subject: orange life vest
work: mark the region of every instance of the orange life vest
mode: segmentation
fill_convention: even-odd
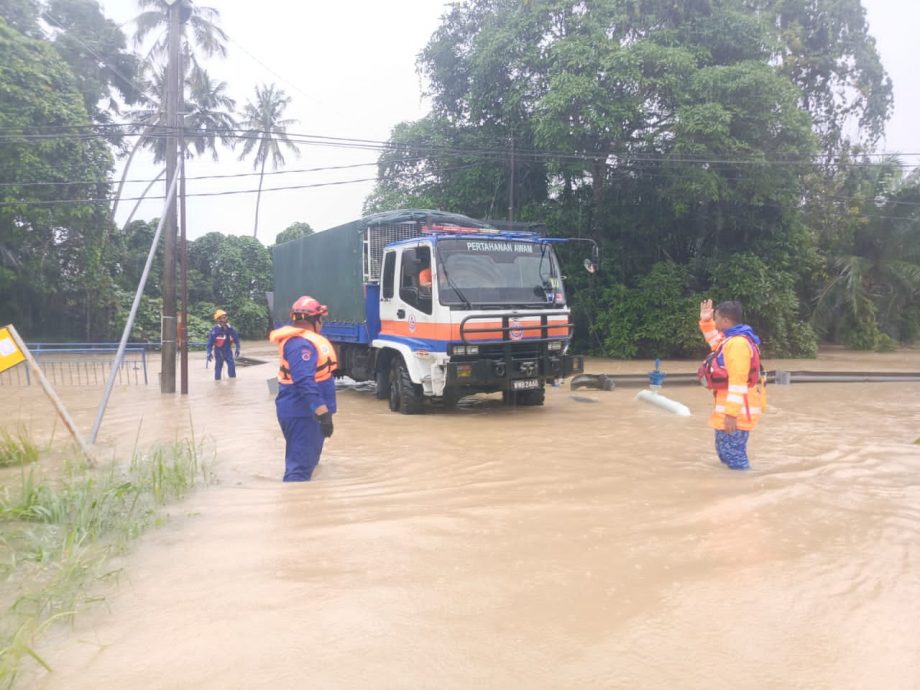
[[[295,337],[300,337],[310,342],[316,350],[317,354],[316,373],[315,378],[316,382],[322,382],[329,379],[337,368],[338,364],[334,347],[325,337],[308,329],[302,329],[291,326],[285,326],[270,333],[270,341],[278,345],[280,365],[277,377],[279,384],[289,385],[293,383],[289,362],[285,358],[284,347],[288,340]]]
[[[725,339],[716,349],[707,356],[698,369],[698,378],[703,385],[710,390],[727,390],[729,385],[729,375],[724,360],[723,349],[729,339]],[[748,387],[756,386],[765,375],[762,367],[759,347],[755,342],[746,336],[741,335],[731,337],[744,337],[748,342],[752,351],[747,383]]]

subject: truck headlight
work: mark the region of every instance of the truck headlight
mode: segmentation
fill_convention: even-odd
[[[470,355],[479,355],[479,347],[476,345],[460,345],[455,345],[451,346],[451,354],[455,356]]]
[[[563,341],[550,341],[548,344],[548,351],[558,352],[562,351],[563,347]]]
[[[466,355],[479,355],[479,349],[478,345],[466,345]]]

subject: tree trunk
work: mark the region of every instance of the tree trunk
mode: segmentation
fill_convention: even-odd
[[[267,155],[263,160],[261,166],[259,183],[257,195],[257,200],[255,213],[254,230],[253,237],[257,238],[259,211],[261,192],[264,176],[264,170],[267,159]]]

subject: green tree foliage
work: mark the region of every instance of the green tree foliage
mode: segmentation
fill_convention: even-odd
[[[275,244],[281,244],[302,237],[314,234],[312,227],[307,222],[294,222],[276,236]]]
[[[44,37],[38,23],[40,8],[38,2],[34,0],[0,0],[0,17],[13,29],[27,37],[39,39]]]
[[[68,132],[91,124],[83,97],[69,68],[49,43],[27,38],[0,19],[0,128],[4,133],[0,146],[0,320],[15,322],[23,332],[93,338],[104,330],[112,284],[107,272],[103,235],[107,227],[106,206],[95,201],[107,197],[112,158],[103,140],[68,137],[34,137],[45,132]],[[35,182],[73,182],[77,183],[38,187]]]
[[[790,78],[799,89],[801,106],[810,114],[826,155],[830,157],[849,144],[848,127],[856,132],[856,142],[871,145],[878,141],[892,108],[892,86],[881,62],[874,39],[869,35],[865,11],[860,0],[746,0],[745,7],[762,15],[776,35],[771,52],[782,73]]]
[[[814,238],[801,221],[801,208],[808,164],[831,127],[843,128],[845,117],[859,112],[870,138],[886,109],[886,80],[861,16],[837,16],[837,33],[853,28],[852,38],[866,45],[841,49],[830,36],[801,43],[773,12],[789,17],[793,3],[775,3],[754,13],[744,1],[605,0],[588,4],[567,0],[470,0],[454,4],[419,59],[434,106],[430,117],[394,128],[390,149],[380,157],[379,184],[365,205],[368,210],[424,204],[485,217],[504,215],[545,223],[554,233],[595,237],[608,257],[594,287],[576,291],[572,304],[596,327],[580,332],[594,348],[612,354],[686,353],[690,341],[664,312],[689,308],[702,296],[731,289],[749,302],[751,317],[777,353],[808,354],[814,351],[814,337],[800,313],[799,294],[819,263]],[[820,95],[828,84],[790,69],[792,58],[817,50],[835,52],[823,67],[841,86],[863,85],[861,94],[839,96],[836,111]],[[756,294],[735,275],[735,263],[743,253],[772,276],[758,285],[770,294]],[[667,291],[666,310],[643,296],[655,288]],[[863,61],[843,68],[854,49]],[[810,18],[820,1],[801,9]],[[675,338],[670,345],[659,340],[659,334]],[[815,104],[814,119],[802,104]],[[694,320],[686,312],[674,318]]]
[[[265,293],[272,289],[272,277],[271,258],[267,248],[254,238],[238,236],[226,236],[212,231],[189,244],[189,299],[195,313],[202,317],[209,318],[217,306],[229,312],[231,321],[240,331],[244,338],[263,338],[269,323],[269,318]],[[206,305],[203,309],[197,305]]]
[[[846,166],[835,192],[824,194],[831,208],[825,217],[844,220],[820,235],[824,257],[824,282],[817,299],[813,323],[830,338],[860,349],[890,349],[893,340],[914,341],[918,336],[918,317],[920,313],[920,176],[916,172],[905,178],[898,159],[892,158],[875,163],[863,159],[860,164]]]
[[[699,304],[698,296],[691,292],[692,280],[690,273],[686,268],[669,262],[660,262],[646,275],[641,277],[633,289],[617,283],[604,289],[600,301],[606,307],[598,310],[596,321],[592,325],[601,342],[601,351],[608,357],[626,358],[642,355],[661,357],[684,357],[696,354],[700,349],[700,337],[693,317],[688,317]]]
[[[136,55],[126,49],[126,38],[118,26],[104,15],[97,0],[49,0],[42,13],[42,17],[54,30],[52,42],[55,48],[70,67],[84,100],[85,108],[95,123],[111,123],[120,112],[120,104],[134,105],[141,96],[137,83],[139,61]]]

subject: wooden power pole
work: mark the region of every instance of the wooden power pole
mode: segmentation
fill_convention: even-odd
[[[163,311],[161,325],[161,367],[160,384],[161,394],[176,393],[176,351],[177,330],[176,307],[176,259],[177,205],[174,200],[166,209],[167,217],[165,228],[163,279]],[[178,96],[180,85],[179,63],[180,45],[180,0],[168,0],[168,24],[167,47],[168,51],[166,92],[167,146],[166,152],[167,184],[174,178],[177,168]]]

